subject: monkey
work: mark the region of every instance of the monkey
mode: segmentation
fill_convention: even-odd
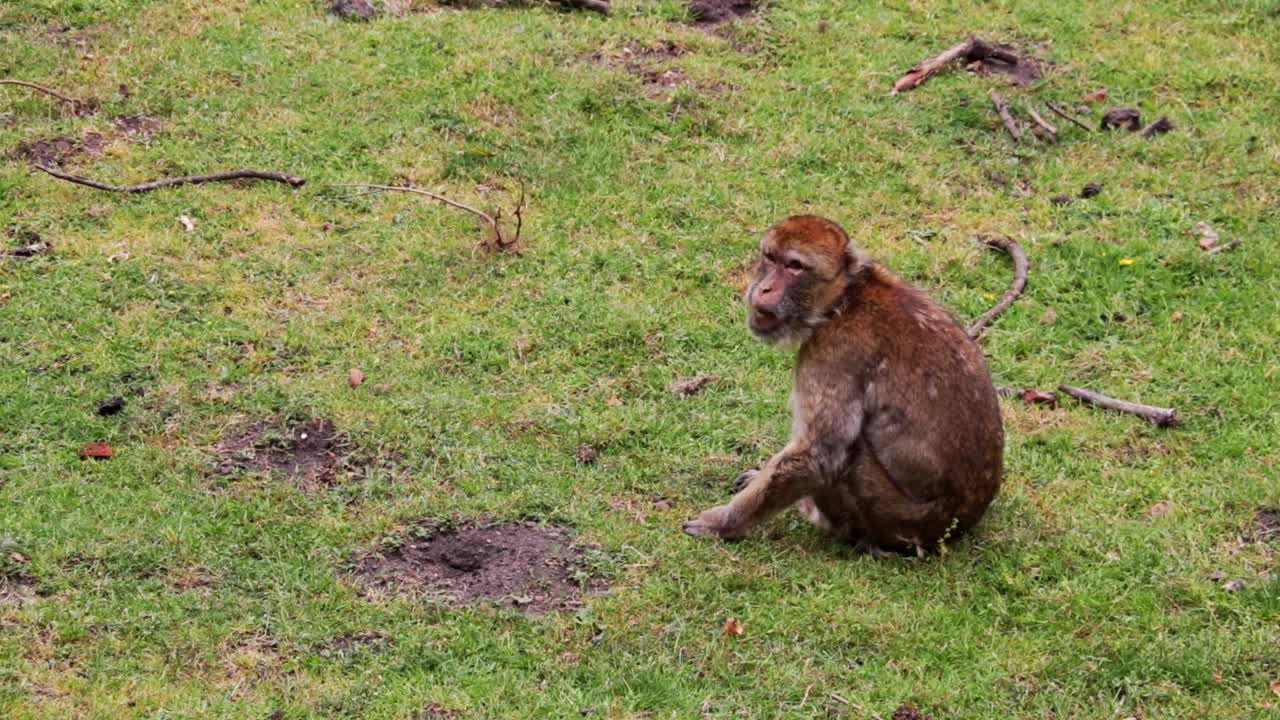
[[[809,521],[836,538],[882,551],[920,554],[974,527],[994,498],[1002,480],[1004,435],[996,393],[981,351],[953,315],[922,292],[858,251],[839,224],[815,215],[789,216],[766,230],[760,238],[755,276],[745,294],[748,327],[757,340],[797,348],[791,398],[792,426],[789,441],[757,471],[745,471],[734,484],[735,495],[728,504],[713,507],[684,523],[683,530],[693,536],[735,540],[772,515],[794,504]]]

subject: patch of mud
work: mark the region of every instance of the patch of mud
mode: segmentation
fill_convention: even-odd
[[[758,4],[757,0],[691,0],[688,5],[689,13],[695,25],[704,26],[713,26],[732,21],[754,13]]]
[[[323,419],[313,419],[287,426],[278,422],[258,422],[228,434],[217,443],[213,449],[218,458],[213,470],[216,475],[228,476],[246,472],[265,474],[281,473],[305,489],[315,489],[333,484],[338,470],[348,455],[348,440],[330,421]]]
[[[455,711],[437,703],[429,703],[413,716],[413,720],[455,720],[461,716]]]
[[[991,55],[970,63],[966,68],[976,74],[984,76],[997,75],[1007,76],[1011,84],[1020,87],[1029,86],[1043,76],[1043,61],[1010,45],[998,43],[990,44],[1004,52],[1007,56]]]
[[[1257,542],[1280,542],[1280,508],[1260,508],[1256,513],[1253,526],[1252,539]]]
[[[586,557],[587,548],[572,542],[572,534],[568,529],[523,523],[508,525],[474,524],[436,531],[421,529],[393,550],[357,559],[356,575],[370,595],[389,593],[443,596],[456,605],[489,602],[533,615],[580,606],[584,594],[601,592],[608,587],[602,579],[591,577]]]
[[[613,53],[601,50],[592,54],[591,59],[598,64],[621,68],[629,74],[641,79],[646,89],[652,93],[661,93],[689,83],[689,77],[682,69],[670,66],[670,61],[687,53],[688,49],[670,41],[665,41],[655,46],[644,46],[629,40],[621,49]]]
[[[113,126],[120,132],[129,137],[147,140],[164,128],[165,124],[161,119],[144,115],[120,115],[113,119]]]
[[[28,163],[59,167],[69,161],[82,155],[97,156],[102,154],[109,141],[104,135],[96,132],[87,132],[81,138],[65,137],[47,138],[19,144],[11,151],[11,156]]]

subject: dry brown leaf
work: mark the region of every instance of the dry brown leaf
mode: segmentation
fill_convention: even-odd
[[[362,371],[356,368],[351,368],[348,372],[348,383],[353,388],[359,387],[364,382],[364,375]]]
[[[10,300],[12,296],[10,292],[0,293],[0,304],[3,304]]]
[[[1155,503],[1148,509],[1147,513],[1150,517],[1157,518],[1163,516],[1169,511],[1170,502],[1162,500]]]
[[[1083,101],[1091,103],[1097,103],[1104,102],[1108,96],[1108,92],[1106,88],[1099,88],[1085,94],[1082,98]]]
[[[623,401],[616,395],[612,395],[607,398],[606,402],[609,406],[613,406],[615,407],[623,405]]]
[[[1057,397],[1055,393],[1032,388],[1028,388],[1021,391],[1021,399],[1025,402],[1031,404],[1052,404],[1056,403]]]
[[[113,449],[108,443],[102,442],[91,442],[83,445],[80,450],[79,454],[82,459],[86,459],[90,458],[97,459],[107,459],[113,457]]]
[[[723,627],[723,631],[724,635],[734,637],[743,635],[745,630],[742,624],[736,619],[731,617],[725,620]]]
[[[1270,686],[1272,692],[1278,696],[1280,696],[1280,678],[1275,680],[1271,681]]]
[[[14,562],[19,563],[24,563],[28,560],[22,553],[16,552],[12,552],[10,557]]]
[[[1184,317],[1184,312],[1180,311],[1175,311],[1171,314],[1170,319],[1173,322],[1181,322]]]

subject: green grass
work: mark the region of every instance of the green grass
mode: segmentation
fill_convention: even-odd
[[[13,156],[0,161],[0,226],[32,229],[55,244],[52,256],[0,263],[0,467],[0,574],[31,577],[38,600],[0,606],[0,717],[13,718],[329,718],[409,718],[430,705],[466,718],[737,718],[888,717],[902,701],[942,718],[1275,718],[1280,710],[1280,586],[1275,545],[1240,543],[1259,507],[1280,505],[1280,249],[1280,6],[1273,2],[842,3],[774,0],[758,15],[714,36],[685,24],[680,2],[617,0],[612,18],[532,7],[469,11],[432,7],[366,24],[335,21],[314,1],[41,0],[0,6],[0,73],[102,100],[97,116],[72,117],[46,98],[5,86],[0,145],[111,128],[113,115],[147,113],[167,124],[149,143],[118,138],[103,156],[74,160],[71,170],[116,183],[241,166],[287,170],[310,180],[299,192],[274,184],[206,185],[133,196],[106,194],[36,174]],[[1005,400],[1007,486],[976,534],[926,562],[865,556],[832,545],[789,513],[738,545],[694,541],[679,534],[679,521],[724,498],[729,480],[786,439],[789,355],[750,341],[734,287],[760,228],[795,210],[838,219],[867,251],[971,319],[1005,288],[1009,263],[972,242],[989,231],[1018,238],[1034,262],[1029,290],[982,341],[999,383],[1046,388],[1066,381],[1181,410],[1185,425],[1168,431],[1069,402],[1054,410]],[[528,619],[513,612],[361,598],[349,575],[353,556],[423,521],[480,517],[564,523],[599,548],[613,588],[578,612]],[[211,445],[237,422],[281,416],[331,418],[375,464],[309,494],[280,477],[211,482]],[[1097,86],[1151,118],[1167,113],[1178,130],[1155,140],[1062,128],[1058,145],[1012,144],[989,108],[987,92],[1072,103]],[[1055,64],[1044,82],[1027,91],[954,70],[896,99],[885,93],[900,71],[973,31],[1028,46]],[[466,202],[506,207],[519,177],[531,190],[522,255],[481,254],[475,219],[406,195],[344,198],[325,184],[411,180]],[[662,64],[687,72],[692,87],[655,93],[620,66],[591,59],[666,39],[689,51]],[[1198,221],[1244,245],[1210,259],[1196,246]],[[345,654],[326,649],[336,635],[378,631],[391,642]],[[670,394],[669,382],[699,372],[722,377],[694,399]],[[142,386],[119,417],[97,417],[96,401]],[[1059,208],[1048,200],[1096,180],[1101,196]],[[94,439],[116,447],[110,462],[81,462],[77,448]],[[578,465],[575,446],[598,446],[599,463]],[[720,630],[730,615],[747,629],[735,639]],[[368,377],[355,391],[345,381],[350,366]]]

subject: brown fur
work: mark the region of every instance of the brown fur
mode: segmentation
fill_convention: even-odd
[[[753,332],[764,339],[800,341],[794,376],[792,436],[788,444],[752,477],[729,504],[710,509],[684,525],[689,534],[737,539],[770,515],[795,503],[816,524],[848,539],[867,541],[878,547],[920,551],[975,525],[998,491],[1002,473],[1003,431],[995,392],[981,352],[955,319],[927,296],[877,264],[858,258],[843,230],[832,222],[813,216],[795,216],[767,230],[761,241],[761,266],[747,296]],[[803,262],[803,269],[785,268],[785,262]]]

